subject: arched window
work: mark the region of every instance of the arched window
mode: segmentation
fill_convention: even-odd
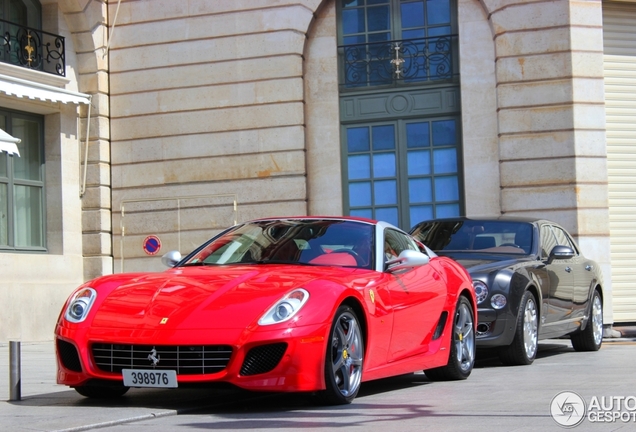
[[[406,229],[421,221],[433,218],[457,216],[463,213],[463,190],[461,150],[457,8],[457,0],[337,0],[341,138],[342,142],[343,206],[344,213],[387,221]]]

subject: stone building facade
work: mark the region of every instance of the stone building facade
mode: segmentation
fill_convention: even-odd
[[[636,292],[628,283],[614,284],[614,275],[627,280],[624,251],[620,209],[633,206],[629,199],[612,205],[612,157],[608,151],[606,116],[608,54],[604,29],[605,15],[614,8],[618,16],[636,17],[636,2],[586,0],[156,0],[42,0],[42,29],[66,35],[66,88],[91,98],[90,123],[86,147],[87,104],[59,103],[45,114],[47,248],[43,251],[0,251],[0,300],[9,307],[3,311],[0,341],[49,339],[62,302],[75,285],[100,274],[161,267],[142,245],[149,234],[161,239],[161,253],[173,248],[186,252],[224,226],[252,218],[279,215],[327,215],[358,214],[387,219],[407,229],[422,217],[452,214],[541,216],[559,222],[574,235],[585,255],[597,260],[605,272],[605,323],[636,321]],[[2,96],[0,108],[38,113],[40,104]],[[628,95],[620,99],[619,115],[633,116]],[[616,179],[636,197],[636,179]],[[414,51],[398,50],[386,41],[408,41]],[[412,53],[433,51],[438,57]]]

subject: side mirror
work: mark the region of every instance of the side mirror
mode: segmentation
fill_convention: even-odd
[[[174,267],[177,263],[181,261],[182,257],[179,251],[169,251],[161,257],[161,261],[165,266],[170,267]]]
[[[403,250],[397,258],[390,260],[386,262],[387,271],[392,272],[396,272],[402,270],[420,266],[427,264],[431,260],[428,256],[418,251],[411,250]]]
[[[574,257],[575,253],[573,249],[568,246],[561,245],[557,245],[552,249],[548,258],[548,264],[552,263],[555,259],[559,260],[564,259],[570,259]]]

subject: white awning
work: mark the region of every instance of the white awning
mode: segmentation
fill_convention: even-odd
[[[17,144],[21,142],[21,140],[10,135],[6,132],[0,128],[0,152],[5,152],[11,155],[14,154],[20,156],[18,149]]]
[[[10,96],[16,96],[20,98],[27,98],[33,100],[37,100],[55,102],[81,104],[90,104],[90,100],[89,95],[52,86],[38,83],[0,74],[0,92]]]

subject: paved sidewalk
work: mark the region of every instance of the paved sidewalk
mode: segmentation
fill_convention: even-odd
[[[29,431],[82,431],[188,413],[206,406],[222,406],[230,399],[237,400],[237,391],[224,391],[205,389],[181,389],[177,391],[161,389],[131,389],[125,398],[117,400],[92,400],[80,396],[72,389],[56,384],[56,366],[53,342],[21,343],[22,400],[9,402],[9,344],[0,344],[0,430],[16,432]],[[623,338],[605,339],[605,345],[608,349],[606,355],[630,358],[633,354],[636,341],[636,327],[620,328]],[[238,393],[238,399],[249,405],[248,399],[255,401],[265,396],[252,393],[246,394]],[[567,340],[553,342],[571,348]],[[625,347],[625,352],[611,348]],[[513,371],[502,370],[499,375]],[[593,373],[598,378],[598,370]],[[548,382],[551,378],[544,376]]]
[[[177,414],[201,406],[201,400],[218,400],[222,397],[217,390],[213,397],[208,398],[204,389],[191,389],[177,392],[168,390],[152,389],[131,389],[127,394],[135,396],[116,401],[92,400],[82,397],[68,387],[56,384],[56,365],[53,341],[47,342],[21,344],[21,393],[22,397],[20,401],[8,401],[10,394],[9,382],[10,372],[9,365],[10,357],[8,343],[0,344],[0,430],[13,432],[30,431],[75,431],[90,430],[101,427]]]

